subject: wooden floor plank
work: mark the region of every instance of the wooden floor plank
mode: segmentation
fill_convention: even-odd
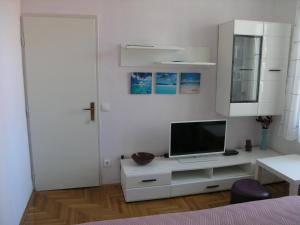
[[[228,205],[230,200],[230,192],[226,191],[222,192],[212,193],[158,200],[129,203],[125,203],[120,185],[106,185],[96,188],[89,188],[38,192],[34,192],[24,215],[22,225],[68,225],[100,220],[116,219],[151,215],[204,209]],[[268,185],[267,188],[271,193],[273,197],[280,197],[288,194],[288,185],[285,183]]]

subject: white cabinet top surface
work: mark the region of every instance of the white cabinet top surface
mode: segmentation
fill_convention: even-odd
[[[170,173],[174,171],[179,171],[192,170],[213,168],[243,164],[251,163],[255,163],[256,159],[277,156],[281,155],[280,154],[270,149],[268,150],[261,150],[258,148],[253,148],[252,152],[247,152],[243,150],[239,150],[239,154],[234,156],[230,156],[216,155],[218,159],[214,161],[199,162],[185,163],[180,162],[178,159],[171,159],[159,157],[155,158],[150,164],[144,166],[140,166],[135,163],[132,159],[125,159],[121,160],[121,166],[124,172],[128,176],[135,176],[149,174],[153,174]]]

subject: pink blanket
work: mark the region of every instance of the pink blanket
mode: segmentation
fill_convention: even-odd
[[[232,205],[211,209],[197,211],[159,215],[135,218],[113,220],[88,223],[83,225],[300,225],[300,196],[294,196],[292,197],[287,197],[275,199]]]

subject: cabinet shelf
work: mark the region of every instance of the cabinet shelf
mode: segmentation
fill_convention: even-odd
[[[202,181],[206,181],[210,179],[212,175],[212,169],[205,169],[201,170],[197,170],[185,171],[173,172],[172,175],[172,184],[176,185],[189,183],[193,183]]]
[[[213,178],[217,180],[219,179],[223,179],[235,177],[244,177],[251,176],[251,173],[243,169],[238,166],[232,166],[228,167],[214,168],[214,174]]]
[[[172,184],[174,185],[178,185],[182,184],[191,183],[208,182],[214,180],[214,181],[219,180],[233,178],[245,178],[253,176],[247,169],[250,165],[251,164],[242,164],[240,165],[230,166],[215,168],[206,169],[198,170],[185,171],[175,172],[172,173]]]

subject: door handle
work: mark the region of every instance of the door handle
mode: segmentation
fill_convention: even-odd
[[[255,69],[248,68],[250,69],[246,68],[241,68],[240,71],[253,71]]]
[[[210,186],[208,186],[205,188],[210,189],[217,188],[221,185],[214,185]]]
[[[156,182],[158,180],[156,179],[151,179],[147,180],[142,180],[143,183]]]
[[[86,111],[90,111],[91,121],[95,121],[95,103],[93,102],[90,103],[90,108],[85,108],[82,110]]]

